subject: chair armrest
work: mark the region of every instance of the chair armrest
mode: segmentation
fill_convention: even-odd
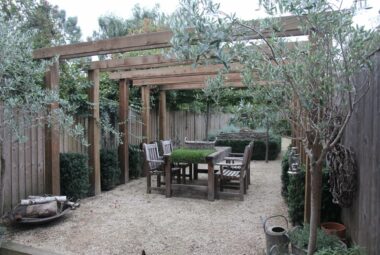
[[[229,153],[229,156],[238,157],[243,157],[244,155],[244,153]]]
[[[243,161],[243,158],[239,157],[225,157],[224,160],[230,160],[235,161],[233,160],[239,161]]]
[[[164,163],[164,161],[162,160],[147,160],[147,162],[158,163]]]

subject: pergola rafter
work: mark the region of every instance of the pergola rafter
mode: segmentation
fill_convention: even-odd
[[[93,106],[89,118],[89,124],[88,141],[90,145],[89,150],[89,165],[93,170],[90,181],[93,195],[100,194],[100,167],[99,142],[100,136],[99,109],[99,73],[103,71],[130,70],[126,72],[117,72],[110,74],[111,78],[119,80],[120,108],[119,106],[120,131],[124,133],[123,144],[119,144],[119,155],[122,171],[120,182],[123,183],[127,182],[129,173],[128,164],[128,127],[126,123],[128,119],[128,86],[132,84],[141,87],[143,112],[142,116],[144,124],[143,129],[144,141],[150,142],[149,125],[149,98],[151,85],[157,85],[160,90],[160,102],[159,106],[160,118],[160,138],[165,139],[166,107],[166,90],[183,89],[199,89],[204,88],[204,81],[206,77],[216,75],[220,66],[206,66],[195,68],[186,65],[191,63],[168,58],[158,55],[140,57],[133,57],[122,59],[92,62],[88,67],[88,76],[94,85],[89,91],[89,99]],[[35,50],[33,54],[34,59],[52,59],[56,57],[60,60],[89,56],[153,49],[167,48],[171,47],[170,41],[172,37],[172,32],[168,31],[133,35],[97,41],[80,43],[39,49]],[[59,165],[59,128],[55,123],[45,128],[45,148],[46,170],[45,193],[60,194],[59,179],[60,172]],[[300,20],[307,17],[286,16],[276,18],[282,26],[282,31],[264,30],[259,34],[252,32],[243,38],[247,40],[261,39],[261,36],[268,37],[274,36],[285,37],[307,35],[307,31],[303,31],[300,27]],[[46,75],[46,88],[51,89],[58,89],[59,85],[58,61],[51,66]],[[231,74],[227,75],[230,86],[243,87],[237,70],[232,70]],[[170,74],[169,68],[173,69]],[[167,68],[160,70],[156,68]],[[53,104],[52,109],[57,105]],[[213,201],[213,196],[209,197]]]

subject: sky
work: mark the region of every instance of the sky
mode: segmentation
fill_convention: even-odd
[[[98,17],[110,14],[125,18],[130,18],[132,14],[131,10],[136,3],[143,7],[150,9],[154,7],[156,3],[159,3],[161,11],[167,14],[172,13],[178,6],[178,0],[95,0],[49,0],[47,1],[54,5],[58,5],[62,9],[66,11],[67,16],[74,16],[78,17],[78,23],[81,28],[82,34],[82,40],[92,35],[93,30],[98,30]],[[214,0],[214,2],[219,2],[221,6],[221,10],[227,13],[235,13],[239,18],[246,19],[260,18],[264,16],[263,10],[259,10],[258,0]],[[371,9],[362,11],[361,15],[357,19],[358,24],[379,24],[380,0],[367,0],[367,6],[373,7]],[[343,5],[351,5],[353,0],[343,0]]]

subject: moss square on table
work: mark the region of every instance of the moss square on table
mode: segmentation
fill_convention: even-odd
[[[205,159],[205,157],[217,151],[214,149],[195,149],[179,148],[181,149],[176,149],[172,151],[171,158],[172,162],[176,162],[195,163],[206,163]]]

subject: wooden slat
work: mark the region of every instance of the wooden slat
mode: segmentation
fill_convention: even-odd
[[[128,157],[129,153],[128,148],[129,143],[128,138],[129,131],[128,127],[129,101],[129,83],[133,82],[131,80],[127,81],[126,79],[119,80],[119,132],[123,133],[122,144],[119,145],[118,150],[119,159],[121,172],[120,179],[120,183],[127,183],[129,180],[129,161]]]
[[[176,84],[164,85],[159,86],[160,90],[166,91],[169,90],[187,90],[202,89],[206,87],[206,84],[203,82],[199,83],[180,83]],[[229,81],[229,83],[225,84],[225,87],[229,87],[242,88],[247,87],[239,80],[237,81]]]
[[[89,166],[92,170],[90,176],[91,193],[94,195],[97,195],[101,193],[100,173],[100,128],[99,105],[99,70],[90,70],[88,73],[88,78],[92,85],[88,90],[88,97],[92,105],[88,122],[88,143],[90,144],[88,149],[89,161]]]

